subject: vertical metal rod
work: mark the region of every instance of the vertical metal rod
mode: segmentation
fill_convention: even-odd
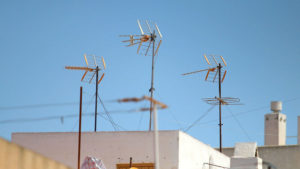
[[[80,99],[79,114],[79,127],[78,142],[78,162],[77,169],[80,169],[80,161],[81,145],[81,125],[82,109],[82,85],[80,88]]]
[[[219,79],[219,135],[220,141],[219,145],[220,143],[219,151],[222,152],[222,127],[223,123],[222,125],[221,113],[221,109],[222,105],[221,100],[222,99],[221,94],[221,69],[222,67],[220,63],[219,63],[218,67]]]
[[[153,111],[154,109],[153,116],[154,117],[153,121],[154,125],[153,123],[154,131],[154,147],[155,163],[155,169],[159,169],[159,163],[160,165],[159,160],[159,134],[158,129],[157,114],[156,104],[154,104],[154,108]]]
[[[130,163],[129,168],[133,167],[132,166],[132,157],[130,157]]]
[[[154,35],[155,37],[155,33],[154,31],[152,36],[151,37],[152,42],[153,40],[153,44],[152,59],[152,68],[151,83],[151,87],[149,91],[151,92],[151,99],[153,99],[154,83],[153,85],[154,81],[154,63],[155,47],[155,40]],[[152,118],[153,104],[154,103],[150,102],[150,114],[149,127],[149,131],[151,131],[152,122]]]
[[[97,102],[98,98],[97,100],[98,96],[98,76],[99,68],[97,65],[96,70],[96,81],[95,86],[96,84],[96,89],[95,104],[95,122],[94,126],[95,124],[94,128],[94,132],[98,131],[97,130]]]

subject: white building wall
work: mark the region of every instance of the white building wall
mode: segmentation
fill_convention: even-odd
[[[246,158],[231,158],[231,168],[229,169],[262,169],[262,160],[261,158],[253,157],[250,157]]]
[[[287,145],[283,146],[264,146],[258,147],[258,154],[259,156],[263,161],[271,163],[279,169],[300,169],[300,145]],[[228,156],[233,156],[234,152],[234,148],[223,148],[223,153],[227,155]],[[267,169],[267,168],[266,164],[262,168]]]
[[[91,156],[102,159],[107,169],[116,169],[116,164],[125,163],[129,163],[129,158],[133,157],[133,163],[154,163],[153,142],[153,132],[143,131],[126,131],[122,132],[94,132],[82,133],[81,158],[81,164],[86,156]],[[209,146],[182,132],[178,131],[159,131],[160,161],[160,169],[217,169],[219,168],[206,165],[203,163],[210,163],[230,168],[230,158]],[[12,141],[55,160],[56,160],[73,168],[77,168],[77,149],[78,133],[14,133],[12,136]]]
[[[217,151],[213,148],[188,135],[186,133],[180,132],[179,135],[179,169],[218,169],[218,167],[211,166],[207,165],[208,163],[229,168],[230,166],[230,158],[223,154]]]
[[[133,157],[133,163],[154,163],[153,150],[153,132],[135,131],[133,132],[96,132],[82,133],[81,158],[81,164],[86,156],[91,156],[102,159],[107,169],[116,169],[116,164],[125,163],[129,163],[129,158]],[[14,133],[12,136],[12,142],[16,143],[46,156],[52,159],[56,160],[73,168],[77,168],[77,149],[78,133]],[[160,151],[160,165],[161,169],[178,169],[178,131],[159,131]]]

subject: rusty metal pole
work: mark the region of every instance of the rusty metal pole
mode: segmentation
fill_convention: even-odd
[[[80,169],[80,161],[81,145],[81,125],[82,109],[82,85],[80,88],[80,99],[79,114],[79,127],[78,142],[78,165],[77,169]]]
[[[222,127],[223,123],[222,125],[221,113],[221,109],[222,105],[221,100],[222,99],[221,94],[221,71],[222,67],[220,63],[219,63],[218,67],[219,79],[219,138],[220,140],[219,145],[220,143],[219,151],[222,152]]]
[[[154,30],[152,36],[151,34],[151,39],[153,42],[152,60],[152,68],[151,83],[151,88],[149,90],[151,94],[151,99],[153,99],[153,94],[154,90],[155,90],[153,86],[154,86],[154,63],[155,47],[155,32]],[[150,102],[150,114],[149,127],[149,131],[151,131],[152,121],[153,104],[154,103]]]
[[[95,104],[95,123],[94,126],[95,124],[94,128],[94,132],[98,131],[97,130],[97,107],[98,93],[98,76],[99,68],[97,65],[96,70],[96,81],[95,86],[96,84],[96,89]]]
[[[129,168],[133,167],[132,166],[132,157],[130,157],[130,163]]]

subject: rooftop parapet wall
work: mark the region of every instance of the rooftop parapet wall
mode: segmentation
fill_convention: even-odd
[[[143,131],[123,131],[119,132],[83,132],[81,142],[81,165],[87,155],[103,160],[103,162],[108,169],[115,169],[117,164],[129,163],[129,158],[133,157],[133,163],[153,163],[154,159],[153,148],[153,132]],[[74,132],[63,132],[61,133],[14,133],[12,136],[12,141],[14,142],[30,148],[46,156],[54,159],[72,167],[72,168],[76,168],[77,164],[77,155],[78,133]],[[160,151],[160,167],[166,169],[177,169],[178,163],[178,131],[159,131]]]
[[[263,159],[262,160],[270,163],[280,169],[291,169],[300,168],[300,145],[285,145],[283,146],[262,146],[258,147],[258,156]],[[233,156],[234,150],[234,148],[230,147],[232,148],[223,148],[223,153],[230,157]],[[263,169],[267,169],[265,165]]]
[[[11,143],[1,138],[0,139],[0,169],[72,169],[64,165],[53,160],[47,158],[30,150],[13,143]]]

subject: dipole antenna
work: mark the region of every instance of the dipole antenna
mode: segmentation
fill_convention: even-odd
[[[209,68],[191,72],[182,74],[183,75],[188,75],[197,73],[205,71],[207,71],[206,78],[205,76],[205,81],[216,82],[218,82],[219,96],[220,97],[208,98],[202,99],[205,101],[209,104],[215,105],[219,105],[219,151],[222,152],[222,105],[225,105],[234,104],[240,101],[239,100],[238,98],[224,97],[222,97],[221,86],[221,85],[225,78],[227,71],[222,71],[222,68],[227,66],[225,59],[221,56],[212,55],[206,56],[204,53],[204,57],[206,61],[209,66]]]
[[[85,71],[81,79],[81,81],[85,81],[86,82],[91,83],[94,77],[95,76],[96,76],[95,83],[96,90],[95,103],[95,117],[94,130],[96,133],[97,129],[97,109],[98,91],[98,86],[102,80],[104,76],[104,72],[99,79],[98,73],[99,75],[99,71],[104,71],[106,68],[106,64],[104,59],[105,58],[94,55],[88,55],[84,54],[84,58],[86,65],[86,67],[68,66],[64,67],[67,69],[74,70],[81,70]]]
[[[162,35],[157,25],[157,24],[150,25],[148,21],[146,19],[145,23],[147,32],[145,33],[142,26],[140,21],[138,19],[137,21],[141,34],[139,35],[120,35],[120,37],[129,37],[129,40],[125,40],[121,42],[128,43],[130,44],[126,45],[128,47],[133,46],[138,44],[137,53],[138,55],[142,46],[143,48],[144,46],[144,52],[145,56],[147,56],[150,48],[152,47],[152,59],[151,78],[151,87],[149,90],[151,99],[153,99],[154,85],[154,58],[157,53],[162,41]],[[152,116],[153,104],[154,103],[150,102],[150,112],[149,127],[149,131],[151,131],[152,125]],[[155,31],[156,30],[159,36],[158,37]]]

